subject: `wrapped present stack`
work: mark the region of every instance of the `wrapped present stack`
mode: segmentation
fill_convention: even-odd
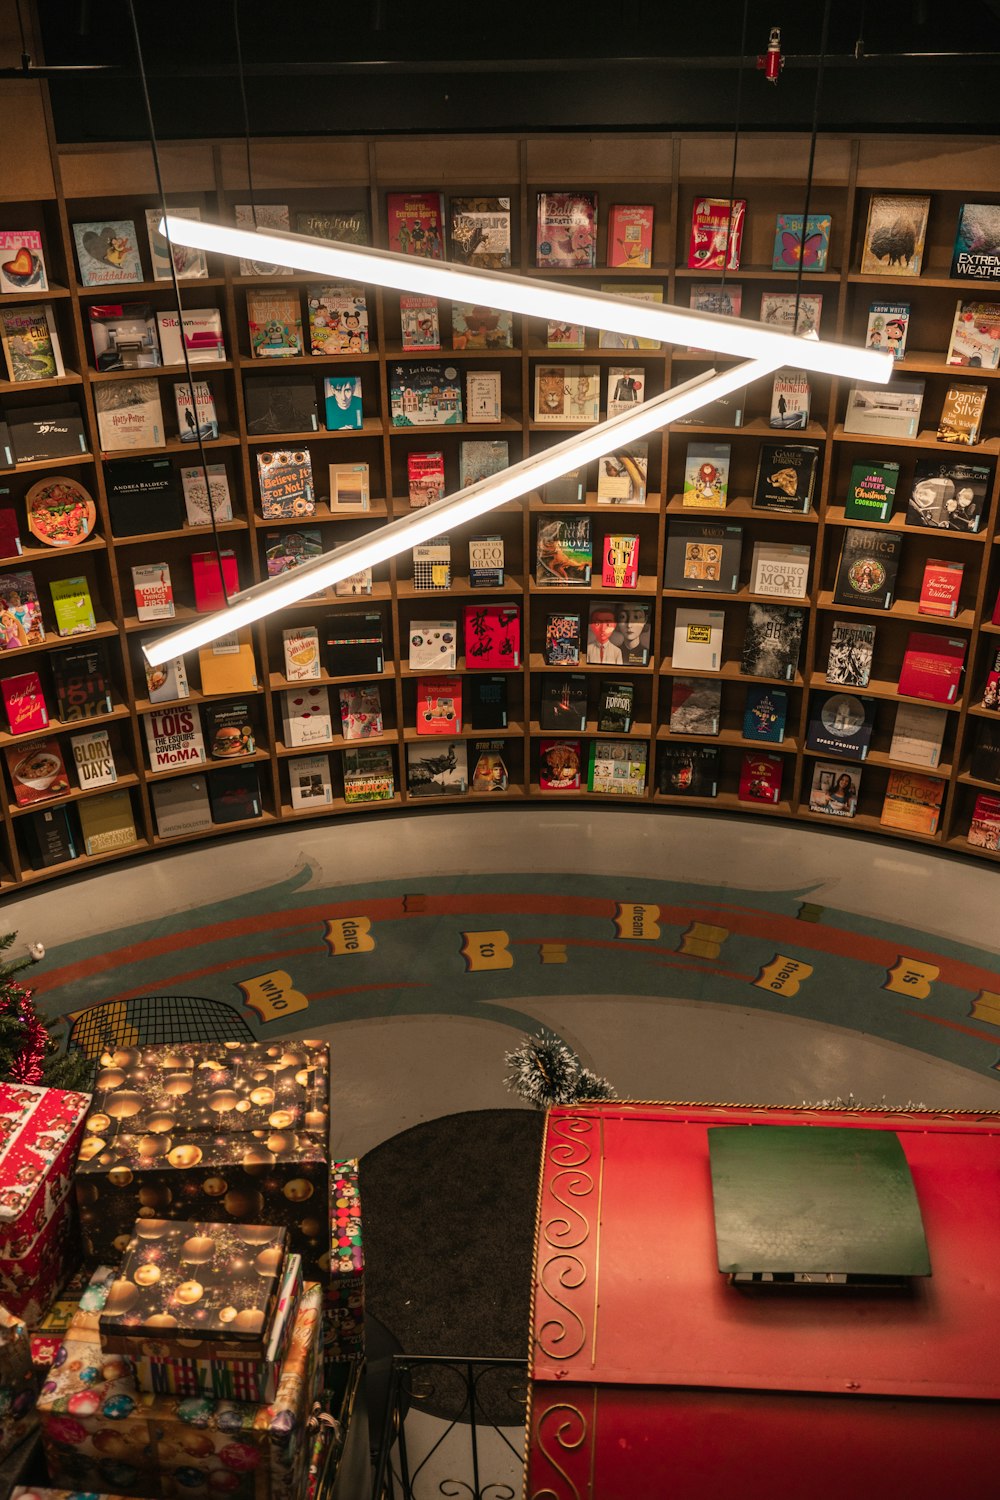
[[[32,1363],[28,1331],[23,1321],[0,1306],[0,1460],[5,1459],[37,1426],[35,1407],[38,1388],[37,1378]]]
[[[324,1292],[324,1357],[327,1362],[363,1358],[365,1350],[364,1325],[364,1263],[361,1209],[357,1159],[333,1163],[330,1196],[331,1242],[329,1273]]]

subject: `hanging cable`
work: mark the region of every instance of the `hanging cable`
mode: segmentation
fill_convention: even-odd
[[[252,170],[251,138],[245,76],[239,22],[239,0],[233,0],[233,22],[238,76],[242,105],[244,129],[247,178],[251,210],[254,226],[257,222],[255,193]]]
[[[227,606],[231,603],[223,572],[221,539],[218,529],[208,470],[208,458],[198,416],[195,387],[183,321],[183,307],[179,280],[169,233],[165,231],[178,319],[179,334],[196,437],[200,454],[208,508],[210,516],[221,591]],[[155,132],[152,108],[136,16],[134,0],[128,0],[128,5],[146,114],[157,188],[162,213],[165,219],[168,214],[162,176],[158,144]]]
[[[740,61],[737,73],[733,139],[733,146],[729,198],[729,216],[727,225],[720,291],[725,287],[729,256],[729,240],[732,223],[737,167],[737,158],[740,135],[744,68],[748,23],[749,0],[744,0],[740,46],[738,56]]]
[[[818,61],[805,195],[799,243],[798,263],[793,324],[793,332],[798,332],[800,307],[809,211],[811,201],[822,86],[828,39],[831,0],[825,0]]]
[[[27,44],[21,5],[21,0],[16,0],[16,13],[21,45],[21,68],[27,74],[31,69],[31,59]]]

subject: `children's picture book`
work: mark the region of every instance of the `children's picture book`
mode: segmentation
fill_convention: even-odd
[[[0,293],[20,293],[49,290],[41,233],[37,230],[0,230]]]
[[[442,260],[445,253],[445,205],[443,193],[427,192],[388,193],[386,200],[389,250],[426,259]]]
[[[668,726],[670,733],[681,736],[715,737],[719,735],[721,715],[721,682],[712,679],[677,676],[671,679],[671,693]]]
[[[236,204],[234,210],[236,227],[249,230],[256,229],[286,231],[290,230],[289,208],[286,204]],[[241,258],[239,263],[241,276],[264,277],[290,276],[296,274],[292,268],[261,260]]]
[[[870,306],[864,347],[890,352],[897,363],[905,359],[905,348],[910,316],[910,303],[900,303],[873,302]]]
[[[601,456],[597,462],[597,503],[603,505],[645,507],[647,497],[648,441],[641,439],[619,449],[615,453]]]
[[[1000,204],[985,204],[965,203],[960,208],[951,268],[951,277],[983,280],[1000,280]]]
[[[869,609],[890,609],[893,601],[895,581],[903,544],[903,536],[898,532],[848,526],[844,532],[834,591],[834,603],[856,605]]]
[[[874,700],[846,693],[816,694],[811,703],[806,747],[817,752],[847,759],[862,761],[867,758],[876,716],[876,704]]]
[[[443,453],[438,451],[428,452],[411,452],[407,457],[409,499],[411,507],[420,508],[444,498],[446,491]]]
[[[461,442],[459,447],[460,463],[460,487],[465,488],[501,471],[509,465],[509,450],[507,439],[475,439]]]
[[[541,739],[539,746],[539,786],[541,791],[578,791],[581,787],[581,741],[575,738]]]
[[[328,356],[365,353],[369,352],[369,323],[365,290],[363,288],[345,284],[311,285],[306,288],[306,300],[309,328],[310,354],[317,356]]]
[[[902,380],[894,378],[889,386],[870,386],[856,385],[849,388],[844,423],[844,432],[866,435],[910,439],[918,436],[925,382],[920,379]]]
[[[329,505],[332,512],[368,512],[371,508],[370,485],[370,469],[367,463],[329,464]]]
[[[607,414],[609,418],[632,410],[645,399],[645,371],[640,367],[624,367],[610,366],[608,372],[608,385]]]
[[[1000,302],[963,302],[959,301],[956,306],[947,357],[948,365],[977,369],[997,369],[1000,365]]]
[[[187,521],[190,526],[212,525],[212,512],[217,523],[233,519],[232,503],[228,480],[228,474],[225,464],[208,464],[207,471],[200,463],[181,467],[180,471]]]
[[[153,281],[172,281],[174,275],[180,280],[208,278],[207,258],[204,251],[170,242],[158,227],[162,219],[162,209],[146,209],[145,214]],[[201,220],[201,209],[195,206],[172,206],[169,211],[174,216],[194,220]]]
[[[181,382],[174,384],[174,391],[180,441],[184,443],[194,443],[200,440],[211,440],[219,437],[219,425],[213,396],[210,385],[205,380],[191,383]]]
[[[441,344],[437,298],[412,294],[400,294],[399,303],[402,347],[405,352],[417,352],[425,350],[440,350]]]
[[[501,374],[499,370],[495,371],[475,369],[466,372],[466,420],[470,423],[498,423],[502,420],[501,401]]]
[[[155,379],[100,383],[93,388],[100,444],[104,451],[113,452],[166,446],[159,385]]]
[[[861,770],[854,768],[847,769],[842,765],[817,761],[814,766],[809,798],[809,810],[815,813],[852,819],[856,812],[861,780]]]
[[[804,611],[796,607],[778,604],[753,602],[749,606],[742,648],[740,672],[747,676],[794,681],[798,667],[804,623]]]
[[[418,798],[462,796],[468,792],[468,772],[467,747],[464,741],[444,739],[424,744],[412,742],[406,745],[407,792],[410,797]]]
[[[803,215],[778,213],[776,218],[775,235],[771,266],[772,270],[798,270],[800,263],[806,272],[824,273],[827,267],[832,220],[829,214],[809,214],[803,234]]]
[[[600,401],[601,383],[599,365],[539,365],[534,368],[534,420],[539,423],[586,425],[600,421]]]
[[[592,553],[592,539],[590,518],[579,517],[538,521],[536,539],[536,559],[535,582],[543,586],[571,586],[588,587],[591,581]]]
[[[714,270],[735,270],[739,269],[747,200],[706,197],[696,197],[693,202],[687,265],[689,269]]]
[[[862,275],[918,277],[921,273],[930,203],[929,196],[873,194],[870,200],[860,271]]]
[[[549,320],[546,326],[546,347],[552,350],[577,352],[585,349],[587,331],[585,325]]]
[[[782,332],[794,332],[798,334],[819,334],[823,300],[821,293],[778,293],[764,292],[761,296],[759,318],[761,322]]]
[[[513,318],[510,312],[472,304],[452,303],[452,348],[456,351],[513,348]]]
[[[286,291],[276,288],[251,289],[247,291],[246,297],[250,352],[256,359],[282,359],[301,356],[304,352],[302,315],[298,291]]]
[[[738,797],[741,802],[758,802],[775,805],[780,801],[784,762],[783,756],[758,752],[746,752],[741,763]]]
[[[845,499],[845,519],[884,523],[892,515],[900,468],[899,462],[890,461],[872,463],[862,461],[853,463]]]
[[[597,194],[592,192],[539,192],[537,196],[536,266],[575,269],[596,267],[597,227]]]
[[[328,431],[361,430],[364,424],[361,376],[335,375],[324,378],[325,425]]]
[[[744,739],[774,743],[783,743],[788,707],[788,693],[783,687],[773,687],[747,688],[744,706],[742,733]]]
[[[876,635],[876,625],[858,621],[835,620],[833,624],[826,673],[826,682],[836,686],[866,687],[870,680]]]
[[[314,514],[315,506],[311,456],[307,448],[291,450],[262,450],[257,452],[257,463],[261,500],[261,515],[265,519],[304,517]]]
[[[987,394],[987,385],[963,385],[951,384],[946,393],[936,433],[937,441],[957,445],[972,446],[980,441],[981,429]]]
[[[806,371],[778,371],[773,378],[772,396],[769,425],[774,428],[806,430],[809,422],[810,398],[810,385]]]
[[[685,508],[700,509],[725,509],[727,501],[731,454],[731,444],[698,442],[687,444],[684,472],[682,503]]]
[[[462,383],[458,369],[452,365],[432,364],[393,365],[388,373],[392,424],[395,428],[427,425],[457,425],[463,421]]]
[[[65,374],[58,335],[51,306],[39,304],[35,306],[0,308],[0,337],[9,380],[17,384],[60,378]]]
[[[649,337],[612,330],[599,330],[598,347],[602,349],[643,350],[658,350],[661,346],[660,341]],[[634,300],[657,305],[663,303],[663,288],[629,283],[601,283],[601,292],[616,296],[627,296]]]
[[[587,791],[599,794],[626,797],[640,797],[646,795],[647,747],[643,741],[607,740],[596,739],[590,743],[587,785]]]
[[[15,650],[40,644],[46,639],[40,605],[32,572],[25,570],[0,574],[0,647],[5,650]]]
[[[987,465],[940,462],[933,459],[918,459],[914,467],[913,482],[907,505],[906,525],[975,534],[980,529],[992,476]]]
[[[581,617],[579,613],[556,612],[547,616],[544,646],[544,663],[549,666],[573,666],[578,665],[581,647]]]
[[[638,587],[639,537],[635,534],[611,534],[604,537],[602,547],[602,584],[604,588],[619,589],[634,589]]]
[[[508,269],[511,265],[511,199],[505,196],[451,197],[451,258],[461,264],[490,269]]]
[[[142,282],[143,278],[134,222],[130,220],[112,220],[73,224],[73,230],[81,281],[84,287],[118,284],[134,284]]]
[[[607,265],[612,268],[650,269],[652,264],[654,213],[653,205],[631,205],[617,204],[612,206],[609,213],[607,251]]]

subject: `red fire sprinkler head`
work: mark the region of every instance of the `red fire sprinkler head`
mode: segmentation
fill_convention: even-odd
[[[758,56],[757,61],[758,69],[764,71],[766,81],[775,85],[785,62],[780,49],[780,28],[775,27],[771,29],[766,53]]]

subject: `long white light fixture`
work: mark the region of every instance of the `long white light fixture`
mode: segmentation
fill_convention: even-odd
[[[228,607],[148,642],[142,649],[150,665],[157,665],[207,644],[328,586],[455,526],[474,519],[705,405],[713,400],[771,373],[782,362],[778,358],[746,362],[719,373],[711,370],[623,414],[594,425],[543,451],[457,492],[360,537],[291,570],[236,594]]]
[[[882,384],[888,383],[893,367],[893,354],[784,333],[764,324],[670,305],[645,303],[630,298],[535,278],[435,261],[370,247],[353,245],[269,229],[242,229],[169,215],[158,226],[171,242],[206,251],[273,263],[320,275],[500,309],[548,320],[553,319],[660,341],[685,344],[743,358],[769,358],[772,369],[782,365]]]

